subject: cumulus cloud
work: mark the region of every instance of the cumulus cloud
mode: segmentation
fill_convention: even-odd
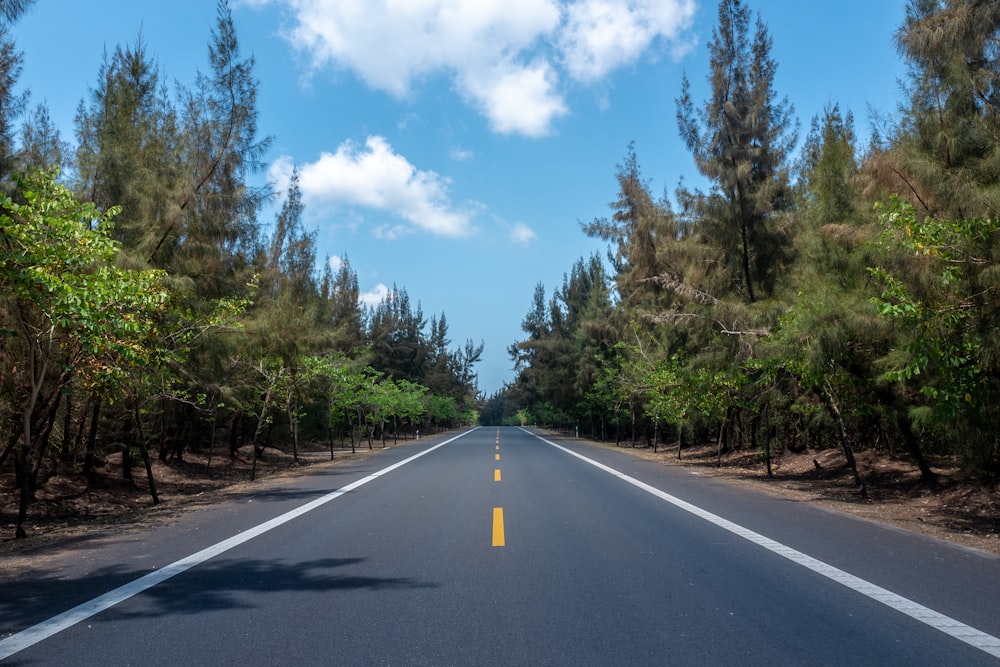
[[[696,0],[431,0],[400,2],[396,0],[242,0],[250,6],[279,5],[290,10],[291,21],[282,32],[285,38],[308,60],[313,74],[331,68],[353,72],[371,87],[399,97],[407,95],[416,82],[429,75],[442,74],[452,77],[459,94],[486,117],[496,132],[540,136],[550,132],[553,121],[568,112],[564,89],[569,82],[596,84],[617,69],[632,63],[665,44],[674,56],[685,51],[691,42],[684,37],[693,20]]]
[[[537,238],[537,235],[533,229],[523,223],[517,222],[511,229],[509,233],[509,237],[511,241],[521,244],[526,244]]]
[[[659,37],[669,42],[685,42],[682,38],[683,32],[690,24],[696,8],[694,0],[581,0],[567,6],[566,20],[557,40],[563,63],[568,73],[573,79],[587,83],[599,81],[616,69],[637,61]]]
[[[418,169],[403,156],[395,152],[384,138],[370,135],[362,147],[348,141],[340,145],[335,153],[323,152],[317,161],[298,165],[301,192],[307,207],[320,208],[333,206],[358,207],[388,213],[399,219],[397,223],[376,227],[376,235],[383,238],[395,238],[418,229],[442,236],[457,237],[469,234],[472,230],[471,212],[457,210],[451,203],[448,190],[451,181],[437,173]],[[269,177],[279,192],[287,186],[293,166],[291,158],[286,156],[278,159],[269,169]]]
[[[471,69],[463,74],[461,88],[466,96],[488,119],[493,130],[503,134],[521,134],[532,137],[543,136],[549,132],[552,120],[568,112],[563,98],[556,92],[556,74],[546,61],[539,61],[527,66],[511,62],[500,62],[489,68],[489,73]]]
[[[364,306],[370,307],[374,307],[382,303],[389,294],[389,290],[386,285],[379,283],[370,290],[360,293],[359,298],[359,303]]]

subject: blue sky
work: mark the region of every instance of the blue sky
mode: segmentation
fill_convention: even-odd
[[[319,255],[348,256],[367,299],[376,299],[397,284],[430,315],[445,313],[455,348],[469,338],[486,343],[478,384],[489,395],[514,378],[506,347],[523,336],[519,326],[539,281],[550,295],[578,258],[603,252],[603,244],[583,235],[579,223],[606,216],[617,193],[614,171],[634,139],[639,163],[655,194],[673,190],[682,176],[688,184],[700,183],[690,156],[678,137],[674,102],[686,72],[697,100],[705,99],[708,51],[718,3],[697,0],[230,0],[243,54],[256,57],[261,133],[274,136],[266,175],[280,188],[293,164],[301,170],[307,225],[318,231]],[[72,141],[74,110],[95,82],[103,53],[142,36],[167,79],[189,85],[198,70],[207,71],[207,45],[216,17],[214,0],[40,0],[14,27],[14,37],[24,57],[21,87],[30,90],[32,105],[44,101],[65,139]],[[775,88],[793,104],[803,138],[813,117],[832,101],[855,113],[859,137],[868,136],[870,108],[891,116],[899,98],[897,81],[905,73],[891,40],[903,17],[904,0],[843,0],[834,3],[797,0],[752,0],[749,4],[768,25],[778,66]]]

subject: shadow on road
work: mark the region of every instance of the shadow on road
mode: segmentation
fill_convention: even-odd
[[[224,609],[255,607],[255,595],[288,592],[307,592],[320,593],[359,589],[379,590],[435,588],[439,585],[402,577],[382,577],[340,573],[339,569],[364,563],[364,558],[327,558],[301,562],[248,559],[218,559],[209,561],[147,590],[140,597],[111,608],[101,616],[108,620],[157,617],[175,614],[194,614]],[[111,565],[89,574],[85,581],[65,581],[56,571],[37,571],[23,579],[6,583],[0,601],[0,638],[45,620],[91,598],[129,582],[149,573]]]

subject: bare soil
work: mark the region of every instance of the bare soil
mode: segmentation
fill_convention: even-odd
[[[74,537],[99,531],[112,532],[132,526],[156,524],[186,510],[225,499],[232,494],[287,483],[292,476],[309,473],[316,466],[341,465],[370,454],[366,444],[353,455],[349,449],[337,449],[331,463],[328,447],[307,443],[299,447],[299,463],[293,461],[290,450],[269,447],[258,464],[256,481],[250,482],[250,449],[241,450],[235,459],[217,451],[209,461],[208,452],[186,453],[183,461],[153,462],[153,471],[161,503],[153,508],[141,462],[134,467],[134,482],[122,481],[120,454],[112,455],[89,481],[70,468],[46,470],[29,513],[28,539],[12,540],[19,497],[11,473],[0,474],[0,554],[10,567],[21,558],[5,558],[19,555],[35,559],[70,546]],[[868,451],[857,453],[859,470],[868,487],[867,499],[855,488],[841,451],[833,449],[794,454],[786,451],[772,461],[773,477],[768,480],[759,453],[736,452],[723,455],[721,467],[716,467],[717,452],[711,447],[685,449],[678,461],[676,448],[629,448],[597,443],[668,465],[686,466],[715,478],[812,503],[1000,555],[1000,481],[972,478],[948,461],[936,461],[937,484],[922,485],[916,468],[910,462]]]
[[[0,559],[16,554],[40,556],[47,552],[60,550],[80,535],[101,531],[112,532],[132,526],[151,525],[167,520],[180,512],[221,501],[233,495],[251,490],[259,491],[285,483],[294,476],[307,474],[318,466],[344,465],[382,449],[381,443],[376,442],[370,451],[366,442],[353,453],[350,448],[335,448],[332,461],[328,446],[316,443],[300,444],[296,463],[290,448],[267,447],[257,464],[255,481],[250,481],[252,451],[247,447],[240,449],[232,459],[225,450],[185,452],[183,460],[152,461],[153,476],[160,503],[154,506],[146,479],[146,472],[141,459],[133,463],[133,482],[122,479],[121,454],[107,456],[89,480],[79,473],[79,465],[66,464],[50,465],[41,474],[33,503],[28,507],[27,539],[13,539],[19,499],[13,473],[0,473]]]

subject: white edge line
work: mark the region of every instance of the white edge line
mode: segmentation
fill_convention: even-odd
[[[267,521],[112,590],[51,618],[12,635],[0,641],[0,662],[19,652],[179,574],[313,510],[466,435],[480,427],[476,427],[409,457]]]
[[[862,579],[698,507],[627,475],[522,428],[525,432],[554,447],[651,494],[677,507],[840,584],[993,656],[1000,657],[1000,639],[940,613],[902,596]]]

